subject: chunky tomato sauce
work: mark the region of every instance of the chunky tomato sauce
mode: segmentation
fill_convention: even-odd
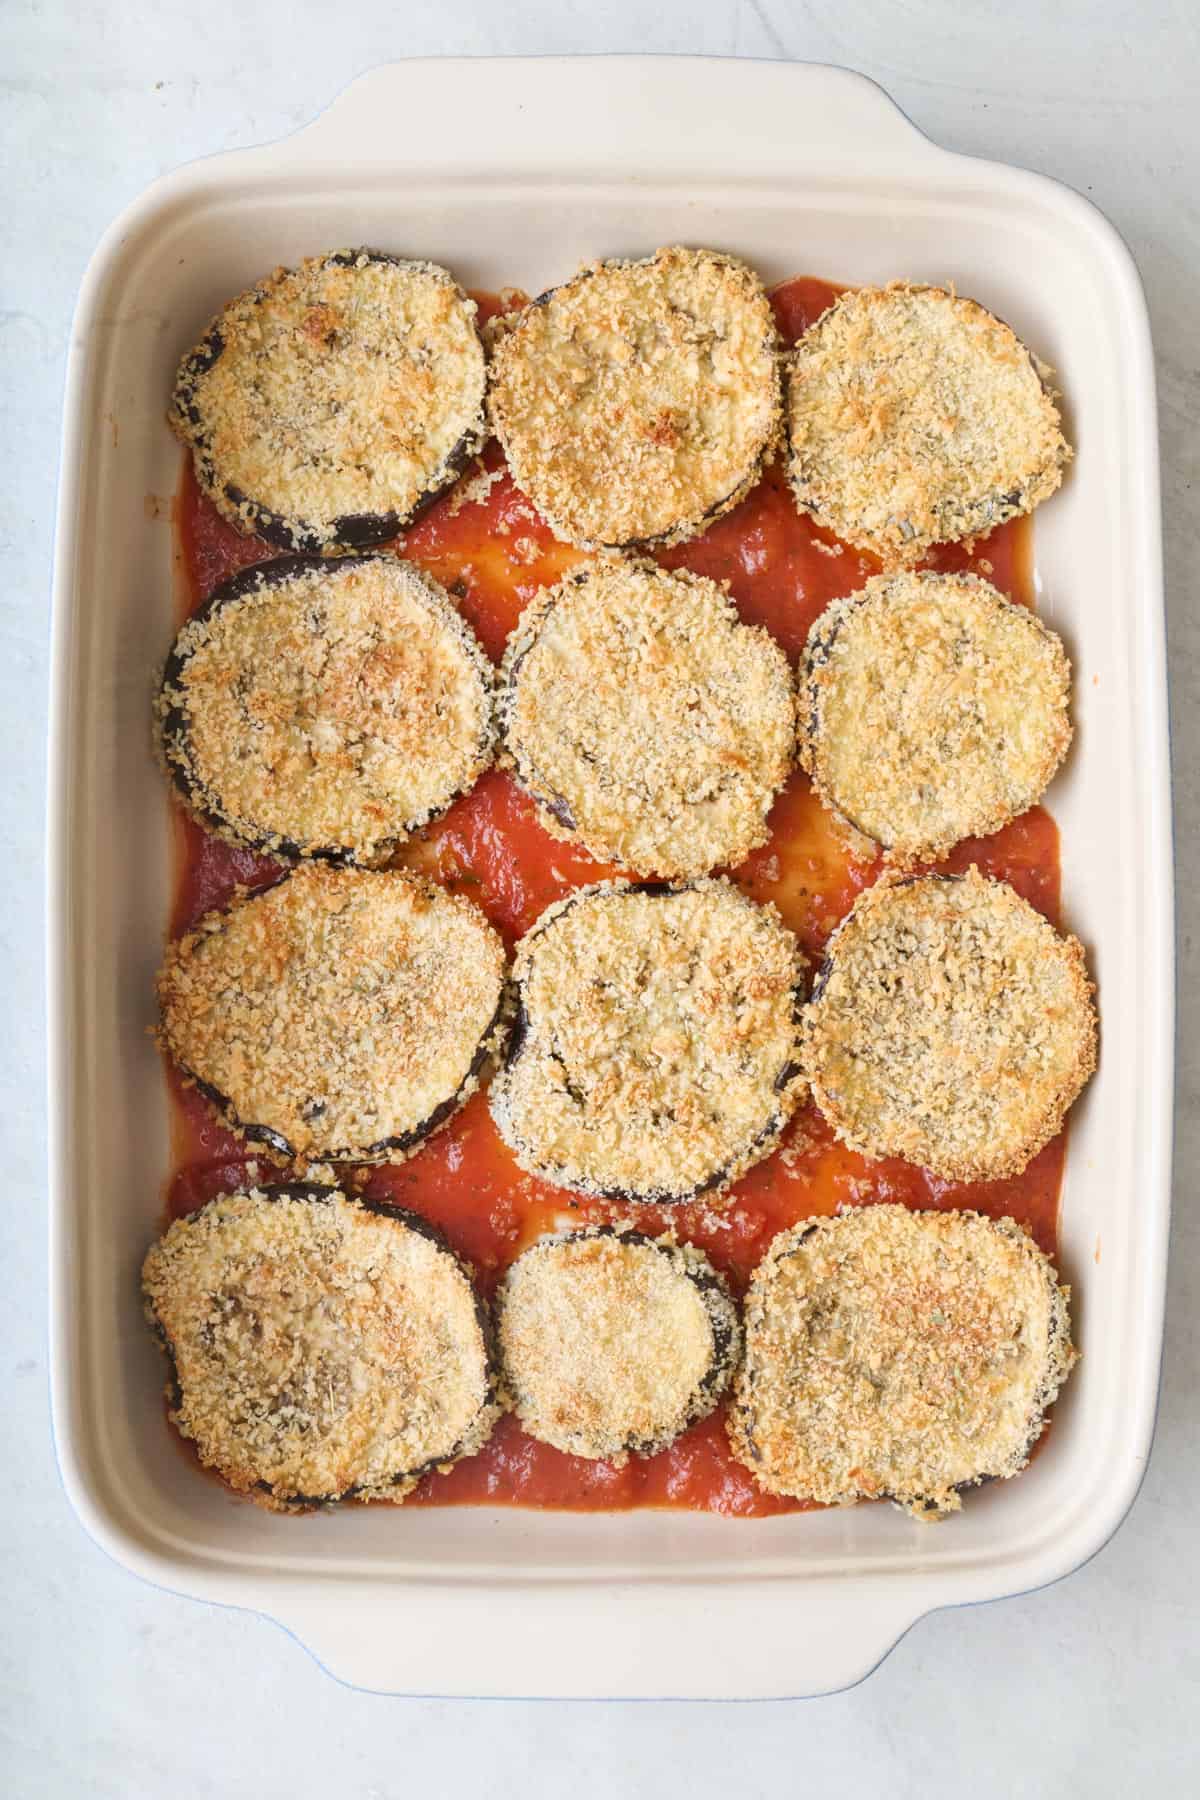
[[[796,1116],[779,1150],[744,1176],[721,1203],[635,1209],[642,1229],[673,1228],[706,1251],[740,1291],[775,1233],[804,1217],[882,1201],[1010,1215],[1025,1223],[1043,1248],[1054,1252],[1064,1138],[1043,1149],[1020,1178],[984,1183],[947,1182],[899,1160],[868,1161],[839,1143],[811,1102]],[[755,1516],[804,1507],[765,1495],[729,1453],[720,1410],[660,1455],[618,1468],[565,1455],[534,1441],[507,1417],[479,1455],[423,1482],[409,1504],[495,1503],[606,1510],[653,1504]],[[355,1171],[347,1185],[374,1199],[413,1208],[438,1225],[490,1291],[511,1258],[545,1230],[629,1215],[629,1207],[583,1200],[524,1175],[496,1134],[482,1092],[411,1160],[401,1166]],[[440,500],[396,542],[396,549],[443,582],[496,660],[526,603],[585,556],[558,543],[511,480],[493,443],[478,474]],[[659,560],[725,581],[744,619],[767,626],[795,660],[813,621],[830,600],[854,590],[878,567],[871,557],[837,542],[796,512],[780,470],[771,470],[741,506],[695,541],[662,553]],[[561,894],[617,872],[548,835],[510,776],[493,771],[397,858],[478,901],[511,945]],[[753,898],[774,903],[812,960],[881,863],[855,859],[798,772],[772,810],[770,841],[731,874]],[[176,1217],[252,1180],[278,1180],[280,1172],[214,1121],[205,1102],[171,1071],[176,1153],[168,1209]],[[988,839],[964,842],[940,868],[962,870],[971,864],[1008,881],[1056,923],[1059,897],[1058,835],[1053,819],[1039,806]],[[191,611],[229,574],[276,552],[225,523],[195,485],[189,458],[176,505],[183,612]],[[179,872],[171,931],[180,932],[211,908],[277,877],[281,865],[217,841],[178,811]],[[935,551],[928,566],[979,572],[1017,600],[1033,603],[1030,522],[1019,519],[980,540]],[[777,288],[773,299],[782,332],[790,342],[826,308],[838,289],[803,277]],[[495,311],[499,302],[481,295],[481,310]]]

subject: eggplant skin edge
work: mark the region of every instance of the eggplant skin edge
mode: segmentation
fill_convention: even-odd
[[[260,1190],[265,1200],[300,1199],[316,1204],[329,1204],[339,1199],[379,1217],[393,1220],[427,1239],[454,1263],[471,1290],[484,1356],[487,1385],[471,1427],[447,1454],[426,1461],[414,1470],[396,1473],[388,1485],[398,1491],[391,1495],[354,1484],[340,1493],[327,1495],[279,1494],[273,1485],[261,1479],[247,1487],[235,1486],[215,1464],[204,1461],[194,1440],[183,1433],[174,1417],[184,1398],[173,1345],[148,1298],[143,1309],[152,1334],[168,1365],[163,1391],[173,1427],[189,1450],[230,1494],[276,1512],[299,1515],[316,1511],[330,1511],[348,1502],[400,1504],[427,1473],[444,1472],[464,1458],[482,1450],[502,1409],[499,1398],[499,1369],[494,1322],[470,1265],[455,1251],[441,1230],[420,1214],[401,1206],[345,1193],[339,1187],[310,1182],[284,1182]],[[211,1200],[186,1217],[195,1218],[212,1204]]]
[[[425,1142],[448,1124],[479,1088],[487,1062],[501,1057],[512,1026],[513,995],[510,981],[505,980],[497,1007],[458,1088],[413,1129],[362,1148],[314,1150],[301,1156],[283,1135],[267,1125],[241,1119],[228,1097],[174,1056],[160,1025],[155,1034],[163,1053],[208,1103],[220,1124],[238,1138],[261,1145],[277,1164],[303,1166],[310,1163],[357,1165],[399,1164],[415,1154]]]
[[[691,1427],[711,1415],[729,1390],[741,1358],[743,1338],[740,1307],[724,1276],[705,1258],[705,1268],[691,1267],[680,1253],[685,1246],[665,1242],[645,1232],[606,1222],[558,1233],[532,1244],[523,1256],[550,1245],[600,1237],[613,1238],[624,1244],[648,1247],[670,1258],[676,1273],[699,1291],[712,1332],[713,1352],[709,1367],[698,1386],[683,1424],[676,1430],[650,1437],[631,1436],[615,1454],[647,1459],[662,1453]],[[521,1420],[516,1396],[508,1382],[499,1345],[504,1305],[504,1285],[502,1281],[495,1304],[495,1338],[499,1371],[501,1403]],[[611,1461],[611,1454],[593,1460]]]
[[[537,1159],[528,1147],[514,1140],[510,1146],[531,1174],[588,1198],[622,1204],[671,1206],[688,1204],[710,1194],[719,1195],[751,1167],[764,1160],[776,1148],[796,1109],[777,1111],[733,1159],[687,1190],[633,1190],[605,1187],[573,1178],[569,1183]],[[522,945],[530,942],[576,904],[611,886],[625,893],[667,898],[713,878],[703,875],[680,880],[652,879],[596,883],[572,891],[546,909],[522,939]],[[519,980],[512,979],[512,1023],[498,1058],[506,1069],[517,1061],[528,1043],[530,1022]],[[804,1072],[800,1060],[790,1060],[775,1074],[774,1090],[782,1095]],[[804,974],[793,991],[793,1016],[797,1029],[808,998]],[[749,905],[756,904],[743,895]]]
[[[285,516],[264,505],[221,476],[214,461],[197,398],[198,383],[224,353],[224,340],[220,328],[224,307],[195,346],[180,362],[168,417],[177,436],[191,452],[198,485],[224,519],[246,536],[257,536],[283,552],[335,555],[383,544],[414,523],[464,471],[486,442],[487,434],[482,394],[476,422],[463,434],[429,478],[429,483],[407,510],[343,515],[332,520],[326,534],[307,520]],[[419,267],[419,260],[370,248],[333,253],[320,259],[328,266],[352,266],[358,258],[399,267]]]
[[[171,694],[179,691],[190,654],[180,650],[180,638],[190,625],[206,623],[217,612],[266,586],[283,586],[291,577],[331,567],[331,559],[318,553],[279,556],[238,571],[222,582],[182,625],[167,657],[156,695],[154,741],[156,757],[183,804],[207,831],[229,845],[293,863],[308,860],[327,862],[335,867],[383,867],[408,839],[448,811],[471,787],[462,787],[423,814],[400,822],[391,836],[380,837],[369,856],[346,844],[309,845],[282,834],[260,830],[247,820],[243,826],[221,808],[219,801],[196,771],[191,760],[189,723],[185,709]],[[491,766],[495,751],[494,704],[489,693],[487,726],[478,746],[479,769],[471,785]],[[345,563],[394,560],[386,553],[368,550],[332,560],[335,567]],[[470,651],[485,657],[464,619]]]

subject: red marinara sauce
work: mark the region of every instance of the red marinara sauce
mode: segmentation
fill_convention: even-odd
[[[778,1150],[741,1179],[722,1203],[635,1209],[643,1230],[674,1229],[707,1252],[740,1293],[774,1234],[801,1218],[889,1200],[920,1208],[970,1208],[1020,1219],[1044,1249],[1054,1252],[1065,1138],[1046,1147],[1017,1179],[978,1183],[945,1181],[900,1160],[868,1161],[839,1143],[811,1102],[798,1113]],[[480,1454],[422,1482],[408,1504],[491,1503],[608,1511],[655,1504],[751,1517],[807,1507],[764,1494],[729,1452],[720,1408],[665,1451],[618,1468],[565,1455],[532,1439],[506,1416]],[[486,1292],[519,1251],[547,1230],[630,1215],[630,1207],[583,1200],[523,1174],[492,1125],[484,1093],[477,1093],[451,1124],[402,1166],[352,1171],[346,1187],[421,1212],[472,1263]],[[495,660],[531,597],[586,556],[558,542],[511,479],[494,443],[473,475],[437,502],[394,546],[446,586]],[[798,513],[776,466],[740,506],[698,539],[660,554],[660,562],[724,580],[744,619],[767,626],[795,661],[813,621],[831,600],[854,590],[879,567],[872,557],[836,541]],[[543,832],[533,807],[507,774],[494,771],[400,852],[398,864],[421,870],[478,901],[511,945],[561,894],[617,872]],[[852,857],[802,772],[795,774],[773,808],[770,841],[730,873],[752,897],[774,903],[815,963],[830,933],[882,865]],[[175,1153],[168,1212],[179,1217],[222,1192],[282,1175],[216,1122],[202,1098],[170,1071]],[[187,459],[176,506],[182,613],[191,612],[228,574],[276,554],[265,542],[238,534],[200,492]],[[1007,881],[1057,924],[1060,878],[1057,828],[1037,806],[998,834],[961,844],[940,868],[960,871],[972,864]],[[171,931],[181,932],[207,910],[277,877],[281,865],[218,841],[178,810],[178,876]],[[1032,604],[1031,529],[1025,518],[1000,527],[973,545],[939,548],[927,566],[976,571],[1019,602]],[[772,295],[781,332],[792,342],[841,290],[807,276],[785,283]],[[484,317],[500,308],[493,296],[478,296]]]

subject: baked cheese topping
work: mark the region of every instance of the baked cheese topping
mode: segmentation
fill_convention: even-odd
[[[690,1246],[604,1229],[541,1241],[513,1262],[497,1295],[497,1336],[502,1372],[511,1405],[527,1433],[569,1454],[623,1464],[630,1453],[646,1457],[666,1448],[690,1425],[712,1411],[726,1388],[738,1353],[739,1331],[735,1306],[724,1283],[704,1255]]]
[[[1070,1341],[1069,1290],[1058,1285],[1053,1265],[1014,1221],[968,1213],[915,1213],[899,1205],[879,1205],[803,1223],[777,1236],[751,1280],[745,1311],[746,1348],[728,1420],[733,1452],[770,1492],[835,1504],[887,1496],[920,1518],[937,1519],[960,1508],[959,1488],[1021,1471],[1045,1425],[1044,1415],[1077,1358]]]
[[[916,561],[934,543],[970,538],[1033,508],[1057,489],[1071,452],[1062,435],[1059,413],[1032,356],[1009,327],[974,302],[938,288],[897,283],[881,289],[865,288],[846,292],[802,337],[790,361],[787,400],[791,480],[798,504],[841,538],[891,561]]]
[[[222,835],[279,854],[330,854],[366,863],[385,859],[404,838],[472,786],[493,755],[492,670],[473,634],[440,587],[416,568],[392,557],[371,555],[331,561],[317,558],[283,562],[237,576],[182,628],[167,666],[157,708],[164,761],[189,805]]]
[[[170,948],[158,981],[163,1046],[235,1126],[284,1156],[353,1161],[400,1161],[449,1118],[475,1089],[482,1064],[501,1034],[506,963],[502,943],[478,907],[430,882],[404,873],[338,869],[310,862],[276,885],[208,916]]]
[[[609,882],[579,891],[548,909],[520,942],[514,965],[519,1014],[506,1063],[491,1085],[489,1099],[496,1125],[524,1168],[546,1180],[586,1193],[639,1200],[680,1200],[723,1188],[770,1152],[804,1092],[798,1069],[798,1017],[805,963],[793,937],[772,909],[756,905],[725,880],[703,879],[675,889]]]
[[[860,592],[834,602],[816,621],[809,635],[801,680],[801,758],[825,804],[885,848],[895,863],[938,859],[964,837],[990,834],[1036,803],[1063,759],[1072,736],[1068,710],[1070,666],[1059,639],[1030,612],[974,576],[903,572],[872,578]]]
[[[171,1416],[181,1432],[231,1487],[278,1511],[351,1495],[401,1500],[428,1468],[444,1466],[483,1447],[498,1413],[482,1314],[469,1279],[451,1252],[410,1216],[370,1211],[327,1189],[286,1187],[217,1198],[195,1215],[176,1221],[146,1256],[142,1277],[147,1311],[172,1361]]]
[[[515,479],[560,538],[589,548],[690,537],[741,499],[757,478],[763,456],[778,434],[781,412],[777,336],[769,301],[756,275],[742,263],[716,252],[673,247],[642,261],[597,263],[525,308],[498,338],[491,369],[490,415]]]
[[[485,360],[476,325],[476,307],[443,268],[356,249],[307,259],[294,270],[280,268],[226,306],[179,368],[171,413],[175,432],[194,450],[197,478],[220,512],[246,533],[257,532],[285,548],[313,550],[376,542],[395,533],[424,501],[452,481],[482,444]]]
[[[898,1156],[946,1178],[970,1180],[1015,1176],[1060,1129],[1067,1111],[1096,1066],[1096,1024],[1093,992],[1078,939],[1060,934],[1007,884],[985,878],[974,867],[963,877],[886,878],[864,892],[829,942],[827,960],[802,1021],[803,1062],[815,1099],[843,1141],[869,1157]]]
[[[504,666],[501,708],[507,751],[521,781],[545,808],[547,829],[559,837],[576,837],[593,855],[650,876],[691,876],[721,864],[736,864],[767,837],[766,815],[792,764],[795,727],[793,684],[786,657],[767,631],[742,624],[732,603],[714,581],[614,559],[577,572],[529,606],[509,644]]]

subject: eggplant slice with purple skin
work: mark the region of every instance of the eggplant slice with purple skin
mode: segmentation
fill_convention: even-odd
[[[666,572],[646,562],[613,557],[572,573],[527,605],[505,651],[499,704],[506,757],[549,818],[544,821],[551,834],[578,840],[594,856],[648,877],[685,878],[742,862],[751,849],[767,840],[767,812],[792,768],[796,731],[794,687],[787,658],[767,631],[742,623],[732,602],[716,583],[686,571]]]
[[[711,1413],[726,1391],[739,1356],[741,1340],[737,1308],[724,1280],[701,1251],[668,1237],[655,1239],[623,1226],[601,1226],[541,1240],[519,1256],[507,1271],[496,1297],[496,1336],[506,1397],[527,1433],[568,1454],[621,1464],[631,1455],[645,1458],[664,1450],[690,1426]]]
[[[962,875],[886,875],[862,893],[830,938],[801,1026],[801,1060],[817,1104],[841,1141],[870,1159],[898,1156],[946,1180],[996,1180],[1017,1176],[1062,1127],[1065,1116],[1097,1066],[1097,1022],[1094,992],[1079,939],[1058,930],[1009,884],[984,876],[974,865]]]
[[[971,300],[934,286],[895,282],[886,287],[849,289],[803,334],[789,358],[786,399],[790,481],[797,506],[845,542],[868,550],[889,564],[918,562],[935,543],[968,540],[1032,509],[1057,489],[1071,455],[1045,369],[1005,323]]]
[[[474,1092],[488,1058],[498,1053],[509,1023],[504,947],[476,905],[408,872],[340,869],[310,861],[276,884],[207,916],[170,947],[158,980],[161,1044],[232,1129],[286,1162],[401,1162],[450,1119]]]
[[[167,1391],[172,1421],[228,1486],[271,1510],[296,1512],[352,1498],[400,1502],[432,1469],[442,1469],[482,1448],[499,1413],[490,1319],[469,1271],[427,1221],[400,1209],[354,1200],[327,1186],[294,1183],[219,1197],[172,1226],[148,1251],[142,1274],[146,1314],[169,1363]]]
[[[870,579],[859,591],[833,601],[813,624],[802,656],[799,683],[801,706],[800,757],[823,804],[856,831],[873,840],[896,867],[938,861],[963,838],[989,836],[1037,803],[1070,745],[1070,666],[1060,639],[1031,612],[974,575],[902,570]]]
[[[444,268],[366,248],[312,257],[293,270],[280,268],[228,303],[179,366],[170,413],[172,428],[193,453],[198,482],[225,519],[285,551],[333,552],[361,548],[392,538],[460,474],[484,442],[485,360],[473,303]]]
[[[493,1119],[523,1168],[542,1179],[599,1198],[669,1204],[719,1192],[772,1150],[806,1090],[799,1063],[799,1020],[804,1001],[805,958],[773,909],[756,904],[725,879],[701,878],[685,884],[609,882],[580,890],[549,907],[520,942],[515,959],[516,1020],[504,1062],[488,1092]]]
[[[884,1203],[802,1222],[776,1236],[752,1278],[745,1304],[745,1346],[727,1422],[732,1451],[768,1492],[833,1505],[886,1497],[919,1519],[936,1520],[960,1509],[962,1492],[988,1480],[1009,1478],[1023,1469],[1045,1426],[1045,1415],[1078,1357],[1071,1343],[1068,1289],[1059,1285],[1054,1265],[1015,1221],[967,1212],[916,1211]]]
[[[489,416],[515,480],[561,540],[591,549],[678,542],[696,535],[746,497],[780,434],[780,344],[768,298],[756,273],[725,253],[674,246],[639,260],[593,263],[498,324],[489,380]]]
[[[493,667],[443,588],[415,566],[387,554],[368,553],[340,558],[294,557],[256,566],[232,577],[182,626],[166,665],[156,705],[157,742],[163,764],[189,810],[220,837],[276,857],[314,857],[369,866],[387,860],[399,844],[472,787],[494,755]]]

